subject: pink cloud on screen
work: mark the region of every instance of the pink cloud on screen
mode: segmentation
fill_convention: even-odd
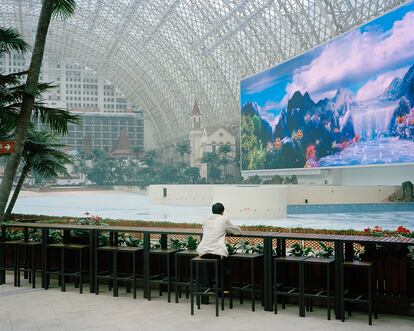
[[[396,63],[401,63],[414,58],[414,13],[410,12],[401,20],[394,23],[393,27],[387,31],[371,31],[363,32],[356,30],[333,42],[326,45],[321,54],[308,65],[296,70],[293,76],[293,82],[286,87],[287,98],[291,97],[295,91],[308,92],[316,99],[331,96],[333,90],[343,86],[344,81],[365,81],[370,78],[370,85],[366,87],[365,91],[361,91],[360,97],[365,98],[377,93],[368,89],[383,87],[392,80],[391,75],[393,70],[401,69],[396,67]]]

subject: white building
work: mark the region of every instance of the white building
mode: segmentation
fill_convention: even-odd
[[[201,162],[204,153],[211,152],[216,152],[221,158],[225,156],[220,154],[220,146],[226,144],[230,146],[230,151],[225,157],[229,160],[234,160],[236,157],[236,139],[235,134],[232,133],[233,129],[218,126],[212,127],[203,127],[202,115],[197,102],[195,102],[191,113],[191,127],[189,137],[191,149],[190,160],[190,166],[199,168],[201,177],[207,178],[207,164]],[[234,162],[231,162],[226,168],[227,174],[235,174]]]
[[[95,71],[88,68],[87,67],[69,59],[55,59],[45,55],[43,61],[40,77],[40,82],[51,82],[57,87],[43,94],[45,103],[51,106],[77,111],[119,112],[132,111],[132,104],[129,103],[119,89],[115,87],[112,83],[97,75]],[[27,70],[29,66],[31,54],[24,55],[13,53],[0,56],[0,72],[7,74]]]
[[[144,146],[144,121],[142,111],[136,111],[120,91],[111,83],[98,75],[92,70],[82,65],[69,60],[56,60],[45,55],[39,81],[44,82],[50,82],[57,86],[43,94],[44,102],[50,106],[70,110],[81,116],[82,122],[78,125],[72,124],[68,125],[68,134],[61,138],[61,142],[66,145],[68,150],[92,150],[96,148],[109,152],[113,152],[121,139],[124,146],[130,146],[129,153],[134,146]],[[0,56],[0,72],[6,74],[24,71],[29,67],[30,59],[30,54],[25,55],[13,53]]]

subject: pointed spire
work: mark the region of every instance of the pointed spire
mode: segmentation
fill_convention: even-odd
[[[195,101],[193,106],[192,113],[193,116],[200,116],[201,114],[197,101]]]

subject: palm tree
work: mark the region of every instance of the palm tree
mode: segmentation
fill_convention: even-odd
[[[220,176],[220,172],[217,166],[219,159],[218,154],[215,152],[205,152],[202,157],[201,162],[207,164],[207,181],[216,179]]]
[[[200,169],[197,167],[190,167],[186,169],[184,173],[185,175],[186,176],[190,178],[193,185],[200,177]]]
[[[94,148],[93,153],[92,166],[87,176],[87,178],[94,182],[98,185],[107,185],[113,183],[114,175],[113,171],[114,167],[114,160],[110,158],[109,154],[103,150],[95,149]]]
[[[38,88],[39,77],[45,46],[46,38],[51,20],[53,15],[60,17],[64,19],[72,15],[75,9],[75,0],[43,0],[37,28],[35,41],[30,64],[28,72],[20,111],[18,115],[18,122],[15,133],[15,146],[14,151],[10,156],[6,165],[3,178],[0,187],[0,216],[2,219],[12,187],[14,178],[16,174],[28,134],[29,126]]]
[[[143,161],[143,162],[147,167],[149,171],[150,177],[153,178],[155,170],[158,164],[158,160],[159,156],[157,151],[155,150],[148,150],[145,154]]]
[[[135,145],[134,147],[133,145],[132,151],[135,155],[136,156],[136,160],[138,160],[143,152],[144,152],[144,147],[141,145]]]
[[[227,153],[231,153],[232,149],[230,144],[226,143],[227,144],[220,145],[218,150],[219,154],[222,154],[223,156],[220,161],[220,164],[223,165],[224,174],[224,178],[227,178],[227,167],[230,162],[227,157]]]
[[[29,132],[29,137],[25,144],[22,155],[24,162],[23,169],[12,197],[5,212],[4,219],[8,219],[10,215],[26,178],[29,173],[33,171],[42,178],[47,179],[58,177],[60,174],[64,175],[68,175],[65,165],[71,163],[72,163],[71,158],[61,150],[64,145],[58,143],[58,138],[48,131],[43,129]]]
[[[184,163],[184,157],[186,154],[190,154],[191,150],[191,147],[189,143],[187,142],[181,142],[177,144],[176,149],[176,150],[180,155],[182,163]]]

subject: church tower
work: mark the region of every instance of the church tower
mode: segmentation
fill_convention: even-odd
[[[203,132],[202,125],[202,116],[197,102],[195,100],[191,114],[190,132],[189,134],[191,150],[190,159],[190,167],[201,167],[201,151],[200,153],[201,147],[201,140]]]

